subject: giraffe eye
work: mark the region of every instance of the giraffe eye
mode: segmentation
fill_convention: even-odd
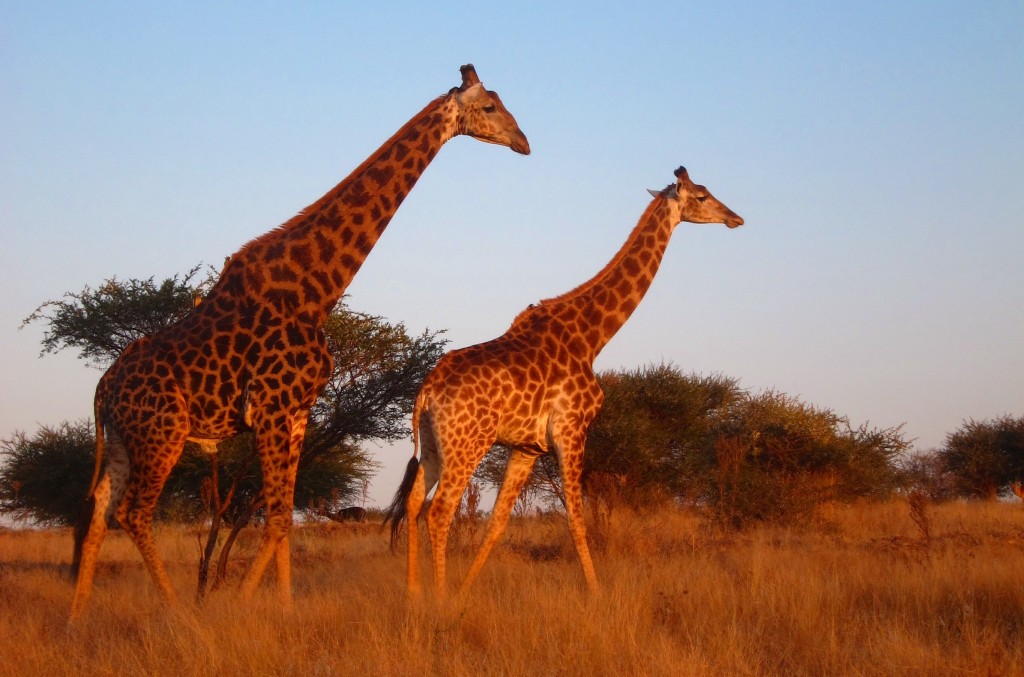
[[[492,113],[496,111],[496,106],[494,105],[488,105],[482,108],[482,110],[486,113]]]
[[[704,194],[700,194],[696,198],[698,202],[702,202],[706,201],[708,195]]]

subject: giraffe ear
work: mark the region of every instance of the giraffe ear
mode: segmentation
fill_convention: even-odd
[[[460,89],[463,91],[474,85],[481,83],[472,64],[468,64],[461,66],[460,70],[463,79]]]
[[[648,192],[655,197],[664,197],[667,199],[678,199],[678,192],[675,185],[672,184],[661,190],[648,189]]]

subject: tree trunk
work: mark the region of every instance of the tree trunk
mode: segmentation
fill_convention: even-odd
[[[200,556],[196,595],[196,603],[201,603],[205,595],[209,572],[209,565],[215,549],[220,527],[224,516],[231,504],[238,482],[237,476],[223,500],[220,496],[219,485],[219,465],[217,455],[212,455],[211,460],[211,469],[209,507],[212,517],[205,547]]]
[[[261,492],[250,504],[235,521],[229,534],[222,548],[218,562],[215,578],[211,588],[211,592],[217,590],[225,579],[228,556],[239,532],[248,524],[252,517],[258,510],[264,506],[265,500]]]

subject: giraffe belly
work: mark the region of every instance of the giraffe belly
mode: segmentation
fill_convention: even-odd
[[[530,412],[510,412],[505,415],[498,427],[496,443],[507,446],[533,450],[538,453],[545,453],[550,450],[548,430],[549,415],[545,412],[541,414]]]
[[[204,438],[199,438],[190,436],[185,441],[193,443],[200,447],[201,451],[209,455],[215,454],[218,450],[218,444],[220,440],[216,440]]]
[[[194,441],[207,440],[220,441],[248,429],[247,422],[243,414],[240,398],[236,397],[227,402],[222,402],[215,399],[201,396],[194,396],[189,403],[189,438]]]

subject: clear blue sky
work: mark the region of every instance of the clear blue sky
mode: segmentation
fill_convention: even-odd
[[[599,270],[618,248],[649,200],[644,189],[664,187],[679,164],[747,220],[743,228],[681,225],[657,278],[639,310],[598,359],[599,370],[670,361],[685,370],[732,375],[753,392],[774,388],[878,428],[900,425],[920,448],[936,447],[965,420],[1024,414],[1024,3],[994,2],[507,3],[502,9],[482,9],[479,3],[171,3],[0,2],[0,272],[5,290],[0,305],[0,435],[89,416],[97,373],[69,354],[38,358],[43,326],[18,326],[40,302],[113,276],[165,278],[201,262],[217,265],[244,242],[282,222],[333,186],[423,105],[459,82],[458,66],[470,61],[516,116],[533,146],[529,157],[460,137],[448,144],[428,169],[349,289],[352,308],[404,322],[411,331],[446,328],[454,348],[497,337],[526,304],[567,291]],[[385,468],[370,494],[377,504],[392,493],[412,446],[378,449]]]

